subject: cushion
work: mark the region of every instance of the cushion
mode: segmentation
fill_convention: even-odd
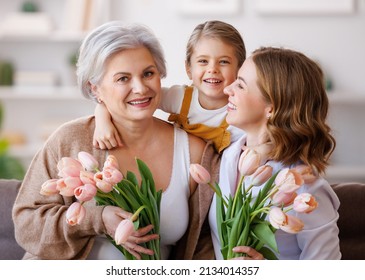
[[[340,200],[341,204],[339,210],[339,215],[338,226],[340,231],[339,235],[340,241],[340,246],[342,255],[342,259],[353,260],[357,259],[360,260],[365,260],[365,184],[359,183],[342,183],[332,185],[333,188]]]
[[[0,179],[0,243],[0,260],[11,260],[20,259],[24,256],[24,251],[17,243],[14,237],[14,227],[12,219],[12,207],[21,183],[21,181],[15,180]]]

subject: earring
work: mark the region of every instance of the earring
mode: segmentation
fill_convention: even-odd
[[[271,118],[271,114],[267,114],[266,118],[269,119]]]
[[[97,98],[97,101],[99,104],[103,102],[102,101],[101,98]]]

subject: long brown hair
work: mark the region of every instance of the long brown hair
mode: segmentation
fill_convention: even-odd
[[[329,102],[325,89],[323,73],[319,65],[300,52],[281,48],[265,47],[253,52],[252,59],[255,64],[258,78],[258,85],[267,102],[273,106],[272,114],[268,121],[269,136],[274,145],[271,156],[275,160],[280,161],[287,165],[295,164],[299,161],[311,166],[319,173],[323,173],[329,164],[329,159],[336,146],[336,142],[326,121],[329,106]]]

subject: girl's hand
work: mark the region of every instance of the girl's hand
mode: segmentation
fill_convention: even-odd
[[[264,259],[263,255],[254,249],[250,247],[246,246],[238,246],[233,248],[233,252],[238,253],[243,253],[247,256],[232,258],[234,260],[264,260]]]
[[[96,104],[95,113],[95,128],[93,138],[93,143],[94,147],[101,149],[111,149],[122,145],[121,139],[117,130],[113,124],[109,113],[103,103]]]
[[[120,147],[123,146],[123,145],[117,130],[115,128],[111,122],[107,123],[109,124],[106,123],[102,126],[100,126],[96,125],[94,132],[93,139],[93,143],[94,147],[101,149],[112,149],[116,147]]]

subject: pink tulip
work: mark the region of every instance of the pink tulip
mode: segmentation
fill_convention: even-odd
[[[293,169],[285,168],[280,171],[277,176],[275,180],[275,184],[276,184],[280,191],[290,193],[294,192],[302,186],[304,182],[300,174],[298,173]]]
[[[269,216],[269,220],[272,226],[277,229],[280,229],[288,233],[297,233],[303,229],[304,225],[304,223],[299,219],[291,215],[288,215],[281,210],[281,209],[277,207],[273,207],[270,209]]]
[[[284,207],[288,206],[292,204],[297,195],[297,193],[296,192],[288,193],[290,192],[286,193],[281,191],[277,191],[272,197],[272,203],[275,205],[279,206]]]
[[[81,163],[75,159],[74,159],[70,157],[64,157],[58,162],[57,166],[59,173],[58,171],[58,176],[63,178],[66,177],[78,177],[81,170],[83,170],[83,167]]]
[[[106,161],[105,160],[103,168],[109,167],[113,167],[119,170],[119,165],[117,160],[115,156],[113,155],[108,155]]]
[[[198,164],[190,164],[190,168],[189,169],[191,177],[192,175],[193,180],[199,184],[206,184],[210,182],[211,178],[210,174],[209,173],[202,165]]]
[[[81,222],[84,218],[86,214],[86,210],[85,209],[81,204],[80,202],[74,202],[68,209],[66,213],[66,221],[69,225],[73,226],[77,224],[80,224]]]
[[[81,171],[80,172],[80,180],[85,184],[91,184],[95,185],[94,175],[95,175],[94,173],[87,171],[83,171],[85,170]]]
[[[118,226],[115,233],[115,239],[114,237],[115,242],[117,245],[124,244],[134,231],[134,226],[133,222],[129,219],[124,219],[126,220],[121,221]]]
[[[295,217],[291,215],[286,215],[287,219],[285,224],[280,227],[280,229],[288,233],[296,234],[302,230],[304,226],[304,224],[300,219]]]
[[[99,164],[97,160],[90,154],[86,152],[82,151],[78,153],[78,159],[81,163],[83,167],[84,167],[86,171],[96,171],[98,167]]]
[[[111,184],[112,185],[114,185],[121,181],[123,179],[123,175],[119,170],[115,168],[110,166],[110,167],[103,168],[102,172],[103,174],[103,180]]]
[[[309,213],[316,209],[318,205],[317,201],[315,200],[314,196],[308,193],[300,193],[295,199],[293,203],[293,208],[296,212],[305,213]]]
[[[48,180],[42,184],[40,192],[40,194],[47,196],[52,195],[60,193],[59,192],[57,188],[57,183],[58,179],[50,179]]]
[[[113,189],[113,187],[114,185],[104,180],[103,176],[103,172],[97,172],[96,174],[95,172],[94,178],[97,188],[101,190],[102,192],[107,193],[111,192]]]
[[[244,176],[252,175],[257,169],[260,165],[260,154],[255,151],[254,149],[246,148],[241,155],[239,161],[238,169],[239,169],[241,175]]]
[[[60,195],[67,196],[72,196],[74,195],[74,191],[75,189],[83,184],[79,177],[65,177],[67,178],[62,178],[57,180],[57,190],[59,190]]]
[[[97,192],[97,189],[95,185],[91,184],[86,184],[79,187],[78,187],[74,190],[74,194],[77,200],[78,199],[80,201],[88,201],[94,198]]]
[[[268,180],[269,180],[272,175],[273,170],[272,166],[268,165],[259,166],[252,176],[252,179],[251,184],[255,186],[258,186],[263,184]]]
[[[301,175],[303,179],[305,184],[310,184],[314,182],[318,177],[310,166],[304,165],[299,165],[294,168],[300,175]]]
[[[269,220],[271,224],[274,228],[278,229],[283,225],[286,223],[286,215],[280,208],[276,207],[272,207],[269,212]]]

